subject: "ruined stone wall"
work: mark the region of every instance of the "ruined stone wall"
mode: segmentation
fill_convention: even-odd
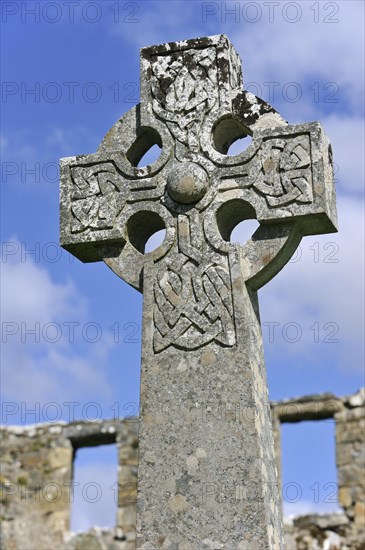
[[[304,397],[282,401],[271,405],[275,445],[278,464],[278,470],[281,478],[281,460],[280,427],[282,423],[291,423],[309,420],[322,420],[333,418],[336,424],[336,457],[338,484],[338,500],[343,509],[343,513],[333,514],[315,514],[298,517],[294,519],[292,524],[285,524],[287,549],[306,550],[328,549],[333,550],[365,550],[365,392],[363,387],[358,393],[340,398],[329,393]]]
[[[348,400],[348,407],[335,415],[336,423],[336,458],[338,470],[339,501],[349,519],[349,528],[347,532],[348,541],[352,542],[355,549],[357,541],[364,541],[357,547],[365,549],[365,443],[364,438],[365,431],[364,396],[356,395]]]
[[[135,501],[138,459],[138,424],[136,420],[130,421],[76,422],[69,424],[62,423],[6,427],[1,428],[1,480],[2,492],[1,497],[2,549],[9,550],[85,549],[90,550],[106,547],[110,550],[134,550],[135,516]],[[94,446],[112,443],[117,445],[119,458],[118,473],[118,510],[114,532],[98,530],[86,536],[72,536],[69,529],[74,455],[78,448]]]
[[[135,546],[135,501],[138,459],[138,423],[136,419],[125,421],[79,422],[6,427],[1,428],[1,497],[2,549],[7,550],[133,550]],[[330,394],[310,396],[273,403],[271,407],[275,439],[275,446],[280,472],[280,427],[282,423],[334,418],[336,422],[336,456],[338,471],[338,499],[344,510],[341,514],[310,515],[298,517],[290,524],[285,525],[287,550],[365,550],[365,411],[364,406],[365,394],[362,390],[356,394],[342,399]],[[119,463],[118,470],[118,508],[115,529],[107,530],[96,528],[82,535],[69,532],[70,498],[74,454],[79,448],[114,443],[118,446]]]

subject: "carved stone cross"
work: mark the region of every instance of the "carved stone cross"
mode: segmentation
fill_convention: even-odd
[[[278,273],[291,257],[303,236],[337,231],[331,148],[319,123],[289,126],[272,107],[243,89],[240,59],[227,38],[222,35],[149,47],[141,50],[141,104],[128,111],[109,131],[96,153],[61,160],[61,245],[84,262],[103,260],[115,273],[144,294],[140,434],[137,513],[137,548],[190,550],[217,549],[283,549],[280,499],[274,454],[258,306],[256,291]],[[230,243],[230,234],[239,221],[256,218],[261,225],[244,245]],[[137,163],[154,143],[161,147],[161,156],[151,165],[140,168]],[[163,243],[150,253],[144,253],[145,244],[150,236],[164,227],[167,231]],[[240,155],[226,155],[232,142],[246,136],[252,136],[252,142]]]

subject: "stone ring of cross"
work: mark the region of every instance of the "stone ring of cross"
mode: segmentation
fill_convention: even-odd
[[[336,224],[331,149],[319,123],[311,123],[291,126],[267,103],[243,89],[240,59],[226,37],[221,35],[141,49],[141,103],[122,116],[109,131],[95,154],[62,159],[61,244],[83,261],[103,260],[121,277],[142,292],[143,270],[147,264],[164,262],[181,265],[181,252],[186,263],[208,263],[214,251],[225,254],[238,247],[246,278],[256,288],[268,281],[290,258],[303,235],[335,231]],[[252,237],[242,247],[229,242],[232,230],[240,221],[255,218],[261,224]],[[150,236],[160,229],[166,229],[165,240],[153,251],[145,255],[144,248]],[[149,166],[138,167],[140,160],[151,147],[156,144],[162,149],[159,158]],[[247,136],[252,136],[252,143],[239,155],[227,155],[231,143]]]

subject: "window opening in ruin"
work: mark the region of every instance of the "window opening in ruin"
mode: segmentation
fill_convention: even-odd
[[[95,526],[111,528],[116,525],[117,506],[118,456],[116,443],[94,447],[85,447],[76,449],[73,465],[73,500],[71,497],[71,512],[70,527],[73,532],[86,531]]]
[[[319,421],[306,421],[295,423],[282,423],[281,428],[282,470],[282,492],[284,515],[286,517],[316,513],[329,513],[342,511],[338,501],[338,488],[336,462],[335,433],[335,422],[333,418]]]

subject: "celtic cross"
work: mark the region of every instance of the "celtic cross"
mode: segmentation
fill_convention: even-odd
[[[85,263],[102,260],[121,278],[144,294],[136,548],[145,549],[278,549],[283,547],[280,501],[272,437],[257,296],[257,290],[278,273],[293,254],[303,236],[337,231],[331,148],[319,122],[289,126],[271,106],[243,89],[240,59],[227,38],[221,35],[149,47],[141,50],[141,103],[122,116],[108,132],[96,153],[61,159],[61,245]],[[256,218],[260,226],[244,245],[230,243],[231,231],[240,221]],[[142,157],[155,143],[162,149],[159,158],[149,166],[137,167]],[[145,243],[159,229],[167,230],[163,243],[151,252],[145,253]],[[252,141],[241,154],[227,155],[232,142],[251,135]]]

